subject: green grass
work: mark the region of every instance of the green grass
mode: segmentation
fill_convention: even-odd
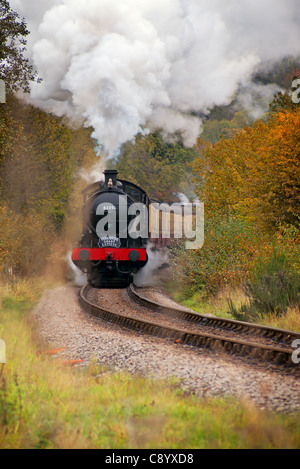
[[[201,314],[210,314],[221,318],[236,319],[232,313],[232,308],[230,305],[231,302],[235,308],[240,308],[248,299],[244,292],[240,289],[234,290],[230,289],[226,289],[220,292],[217,296],[213,297],[204,298],[201,293],[195,293],[188,299],[185,298],[180,291],[176,291],[172,282],[168,282],[165,286],[170,296],[180,304],[193,310]],[[280,315],[271,313],[267,314],[256,314],[254,318],[249,317],[240,319],[248,322],[252,322],[268,326],[292,331],[296,332],[300,332],[300,311],[298,307],[289,307],[285,314]]]
[[[221,292],[221,293],[214,297],[204,297],[201,292],[195,293],[187,299],[183,293],[177,288],[171,280],[164,285],[168,293],[176,302],[201,314],[210,314],[218,317],[227,318],[232,318],[228,305],[228,298],[233,296],[235,301],[239,302],[244,299],[244,295],[239,291],[233,292],[230,290],[225,290]]]
[[[124,373],[113,373],[92,362],[88,368],[65,368],[58,360],[40,353],[43,346],[37,341],[33,325],[30,321],[28,311],[38,299],[41,289],[30,290],[28,281],[12,286],[0,286],[0,338],[5,340],[7,349],[7,362],[0,388],[0,448],[57,449],[88,448],[104,449],[163,448],[177,449],[220,448],[300,448],[300,415],[287,416],[257,411],[248,403],[243,403],[233,399],[200,399],[181,390],[177,380],[165,381],[134,377]]]

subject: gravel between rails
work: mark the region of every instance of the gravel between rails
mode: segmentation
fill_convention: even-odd
[[[153,310],[138,304],[129,297],[126,290],[114,290],[114,305],[118,305],[118,312],[127,316],[172,328],[177,328],[185,330],[195,334],[199,333],[210,334],[217,336],[227,337],[229,339],[246,340],[250,343],[265,346],[276,346],[293,351],[292,347],[279,341],[266,338],[261,336],[257,337],[255,333],[241,333],[212,325],[208,325],[204,322],[199,322],[195,323],[186,319],[181,317],[177,317],[172,314],[165,313],[158,310]],[[88,294],[87,299],[96,305],[100,305],[106,309],[111,311],[111,290],[100,289],[102,290],[91,289]],[[157,303],[168,307],[172,307],[177,309],[186,310],[178,305],[172,300],[161,293],[159,297],[155,289],[148,290],[148,295],[142,292],[143,296],[149,299],[156,298]]]
[[[113,325],[106,324],[82,310],[78,302],[78,287],[68,284],[45,292],[40,302],[33,312],[41,338],[52,348],[66,347],[65,351],[58,354],[55,359],[84,360],[84,365],[88,365],[91,360],[96,360],[99,364],[107,366],[114,371],[125,371],[135,374],[143,375],[156,379],[177,378],[182,388],[201,397],[232,396],[250,402],[260,409],[265,409],[288,413],[300,409],[300,380],[298,376],[283,375],[279,372],[264,365],[262,367],[249,365],[238,359],[225,356],[215,352],[198,349],[196,353],[191,347],[172,343],[168,341],[144,335],[140,335]],[[119,300],[114,298],[114,290],[111,290],[111,308],[117,312],[121,305],[117,304]]]

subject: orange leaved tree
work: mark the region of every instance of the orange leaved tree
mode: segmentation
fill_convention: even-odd
[[[282,225],[300,226],[300,109],[293,112],[280,112],[274,115],[266,122],[258,121],[252,126],[246,127],[230,139],[224,139],[212,145],[199,140],[198,146],[201,154],[195,161],[193,168],[196,175],[198,197],[205,202],[206,212],[215,215],[233,213],[244,218],[255,222],[260,226],[272,231]]]

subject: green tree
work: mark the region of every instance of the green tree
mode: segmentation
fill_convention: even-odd
[[[90,137],[90,129],[70,129],[64,120],[53,115],[44,112],[18,99],[11,92],[5,106],[3,132],[6,136],[7,145],[3,146],[2,165],[0,152],[0,270],[10,266],[17,275],[35,275],[41,273],[49,260],[62,266],[69,244],[78,240],[81,232],[81,214],[82,196],[81,191],[87,183],[80,181],[80,188],[76,179],[76,174],[81,167],[97,158],[93,150],[95,143]],[[0,146],[1,144],[1,118],[0,120]]]
[[[241,112],[236,112],[233,118],[229,120],[227,119],[214,119],[210,118],[204,123],[203,127],[203,131],[200,137],[205,141],[211,143],[216,143],[222,138],[229,138],[233,136],[235,132],[241,129],[245,126],[250,124],[251,120],[247,112],[248,111],[239,111]]]
[[[0,0],[0,79],[5,81],[8,91],[16,91],[21,88],[24,92],[29,92],[29,82],[36,80],[36,74],[28,59],[23,55],[26,50],[27,36],[30,34],[24,19],[19,16],[16,12],[12,10],[7,0]]]
[[[139,135],[136,139],[135,143],[125,143],[122,153],[116,165],[121,179],[127,179],[140,186],[147,192],[150,197],[166,202],[173,202],[178,200],[175,194],[178,192],[183,192],[189,197],[193,195],[193,191],[191,180],[193,178],[190,165],[195,158],[196,154],[194,149],[185,148],[181,143],[165,143],[158,131],[146,136]]]

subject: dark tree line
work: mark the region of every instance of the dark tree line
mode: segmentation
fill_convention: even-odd
[[[24,19],[20,17],[18,13],[12,10],[7,0],[0,0],[0,79],[5,80],[7,91],[16,91],[21,89],[25,92],[29,92],[29,86],[30,82],[36,80],[36,73],[33,67],[25,56],[27,42],[27,38],[30,33]]]

